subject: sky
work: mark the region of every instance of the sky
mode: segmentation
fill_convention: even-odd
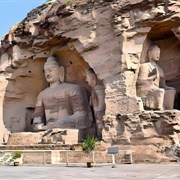
[[[19,22],[24,19],[29,12],[33,9],[46,2],[46,0],[0,0],[0,40],[4,34],[8,33],[8,32],[12,26],[18,22]]]

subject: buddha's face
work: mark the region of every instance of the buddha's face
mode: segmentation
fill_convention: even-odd
[[[96,79],[95,74],[87,72],[86,75],[86,81],[87,81],[89,86],[93,87],[96,83]]]
[[[53,83],[59,81],[59,67],[55,65],[45,65],[44,68],[45,76],[46,80],[50,83]]]
[[[160,57],[160,49],[158,48],[156,48],[152,50],[149,52],[149,59],[153,61],[158,61]]]

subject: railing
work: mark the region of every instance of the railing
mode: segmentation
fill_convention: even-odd
[[[66,164],[67,166],[71,164],[80,164],[85,163],[89,161],[92,161],[98,164],[99,163],[112,163],[112,159],[111,155],[107,154],[107,151],[93,151],[91,154],[87,155],[82,151],[66,150],[18,150],[22,152],[21,161],[20,163],[25,164]],[[119,150],[119,153],[115,155],[115,159],[116,163],[132,163],[132,151],[128,150]],[[11,150],[2,150],[4,151],[0,151],[0,163],[1,165],[5,164],[9,164],[10,160],[11,159],[6,157],[10,157],[13,151]]]

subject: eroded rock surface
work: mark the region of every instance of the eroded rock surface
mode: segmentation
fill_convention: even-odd
[[[65,67],[66,74],[65,78],[65,82],[79,84],[85,87],[89,98],[91,94],[91,88],[86,81],[86,72],[91,66],[96,74],[98,79],[103,82],[105,89],[105,100],[106,108],[104,118],[103,140],[112,144],[131,146],[135,149],[137,153],[143,153],[138,146],[145,148],[150,147],[152,157],[156,152],[158,157],[164,152],[164,158],[168,158],[168,148],[173,149],[173,153],[178,152],[179,142],[179,111],[142,112],[143,108],[141,98],[137,97],[136,89],[136,85],[140,64],[148,61],[147,51],[151,45],[158,45],[161,50],[160,58],[158,64],[164,71],[165,80],[168,85],[176,89],[176,94],[174,108],[180,110],[180,96],[179,69],[180,63],[179,58],[180,54],[179,47],[180,41],[179,31],[180,23],[179,19],[180,15],[180,1],[146,0],[111,0],[107,1],[103,0],[99,0],[95,1],[91,0],[75,0],[69,3],[64,0],[60,1],[51,1],[40,6],[29,13],[26,18],[12,27],[8,34],[4,35],[1,42],[0,51],[0,74],[1,92],[0,96],[1,108],[0,126],[1,130],[0,136],[1,142],[6,141],[8,133],[30,131],[32,131],[32,127],[31,116],[34,111],[37,95],[49,85],[44,78],[43,66],[48,56],[56,56],[60,64]]]
[[[179,156],[177,152],[180,146],[179,142],[180,134],[180,112],[176,110],[172,111],[165,110],[167,111],[146,111],[139,114],[118,115],[115,122],[113,117],[108,117],[104,121],[104,128],[103,133],[104,141],[107,143],[113,142],[113,144],[119,145],[121,149],[127,149],[127,145],[131,150],[134,150],[134,155],[136,160],[139,161],[147,157],[151,159],[156,158],[162,159],[168,161],[168,158],[172,160],[177,158]],[[139,146],[140,150],[137,150]]]

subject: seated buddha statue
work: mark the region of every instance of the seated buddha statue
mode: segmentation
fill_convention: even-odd
[[[84,87],[76,84],[64,83],[65,72],[64,67],[59,65],[55,57],[49,57],[44,65],[45,78],[48,81],[49,85],[51,85],[38,94],[35,110],[32,116],[33,120],[34,128],[35,131],[39,131],[51,129],[55,128],[68,129],[87,129],[91,127],[93,122],[92,112],[91,111]]]
[[[176,92],[174,88],[172,87],[167,86],[163,70],[157,63],[160,57],[160,48],[155,45],[149,48],[148,52],[149,62],[148,62],[141,64],[137,81],[137,96],[141,97],[145,108],[150,109],[160,110],[167,109],[173,109],[175,96]]]

